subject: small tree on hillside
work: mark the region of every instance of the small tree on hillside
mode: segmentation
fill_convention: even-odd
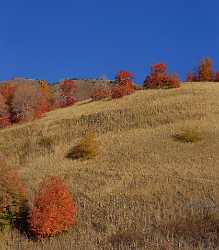
[[[39,83],[40,84],[39,87],[39,91],[43,101],[44,101],[44,105],[45,105],[45,101],[47,101],[48,108],[49,110],[53,109],[54,102],[55,102],[53,94],[51,87],[48,83],[48,82],[44,80],[40,80]]]
[[[116,76],[116,83],[120,85],[121,87],[125,87],[132,90],[134,89],[133,79],[134,77],[132,73],[127,71],[119,71]]]
[[[18,122],[19,121],[29,121],[35,118],[35,113],[39,105],[40,96],[36,86],[28,83],[23,83],[25,84],[18,85],[12,101],[12,105],[13,117],[14,121]]]
[[[193,73],[191,72],[190,71],[187,75],[186,81],[189,82],[193,82],[194,78],[193,77]]]
[[[144,82],[144,87],[147,88],[176,88],[180,86],[180,82],[178,78],[175,74],[173,75],[168,75],[167,69],[167,65],[163,63],[159,63],[161,64],[155,64],[151,66],[151,70],[150,75],[147,76]]]
[[[210,58],[206,58],[204,59],[200,62],[200,64],[198,70],[198,80],[201,81],[213,81],[214,75],[212,68],[212,60]]]
[[[34,202],[33,207],[30,211],[28,218],[29,226],[31,232],[37,237],[48,237],[53,236],[63,231],[67,231],[75,222],[75,217],[76,211],[75,204],[67,187],[61,180],[59,177],[54,176],[50,176],[45,179],[41,184],[39,191],[36,196]]]
[[[74,104],[76,100],[75,95],[77,88],[73,80],[64,80],[64,82],[60,84],[60,95],[61,99],[60,104],[61,107],[66,107]]]

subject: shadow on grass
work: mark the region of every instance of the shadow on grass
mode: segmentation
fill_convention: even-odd
[[[134,246],[139,248],[144,246],[145,245],[144,238],[145,238],[143,233],[139,232],[125,231],[123,232],[117,232],[117,233],[112,235],[109,239],[110,244],[111,244],[114,249],[124,249],[125,246],[127,248],[134,247]]]

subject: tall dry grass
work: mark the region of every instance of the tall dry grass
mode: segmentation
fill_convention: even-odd
[[[43,177],[50,175],[59,175],[69,186],[76,200],[78,211],[76,226],[68,233],[38,242],[31,241],[17,231],[0,241],[0,248],[5,249],[135,249],[215,249],[219,248],[219,152],[219,85],[211,83],[196,84],[185,84],[179,89],[138,91],[132,95],[116,100],[105,100],[97,102],[81,102],[72,107],[50,112],[43,119],[25,124],[12,127],[0,131],[0,149],[8,158],[9,164],[16,166],[30,189],[31,197]],[[88,131],[95,131],[99,145],[99,153],[94,159],[82,161],[78,160],[72,161],[64,157],[73,145],[77,145]],[[196,131],[202,139],[191,143],[182,143],[174,139],[174,135],[179,134],[186,129]]]

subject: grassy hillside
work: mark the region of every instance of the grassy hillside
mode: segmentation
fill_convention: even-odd
[[[32,197],[42,178],[48,175],[59,175],[69,186],[77,205],[77,223],[72,231],[41,242],[35,242],[27,239],[18,232],[14,232],[6,239],[0,241],[1,249],[144,249],[214,249],[215,246],[219,247],[219,83],[196,83],[183,85],[180,89],[158,90],[142,90],[118,100],[104,100],[96,102],[85,101],[78,103],[72,107],[56,110],[46,114],[46,118],[22,125],[17,125],[0,131],[0,151],[6,155],[10,164],[17,167],[30,188],[30,197]],[[96,159],[83,161],[77,160],[70,160],[65,157],[71,147],[75,145],[87,131],[96,131],[100,151]],[[193,143],[185,143],[175,137],[176,133],[181,136],[184,130],[189,130],[195,136],[197,134],[200,140]]]

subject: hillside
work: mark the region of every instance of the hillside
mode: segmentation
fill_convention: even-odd
[[[63,234],[53,239],[36,242],[27,239],[18,232],[13,232],[12,238],[0,242],[1,249],[90,249],[202,249],[204,245],[211,249],[215,246],[219,247],[219,113],[219,83],[195,83],[185,84],[180,89],[159,90],[141,90],[121,99],[92,102],[88,100],[76,103],[74,106],[49,112],[44,118],[26,124],[13,126],[0,131],[0,151],[6,155],[10,164],[17,167],[30,188],[32,196],[42,178],[48,175],[60,175],[69,186],[77,205],[77,223],[71,232]],[[69,160],[65,156],[69,149],[77,143],[86,132],[94,130],[97,134],[97,139],[100,146],[100,151],[97,157],[93,160],[82,161],[78,160]],[[185,128],[197,132],[202,139],[195,143],[185,143],[175,140],[173,135],[182,133]],[[52,144],[41,146],[40,140],[49,140]]]

